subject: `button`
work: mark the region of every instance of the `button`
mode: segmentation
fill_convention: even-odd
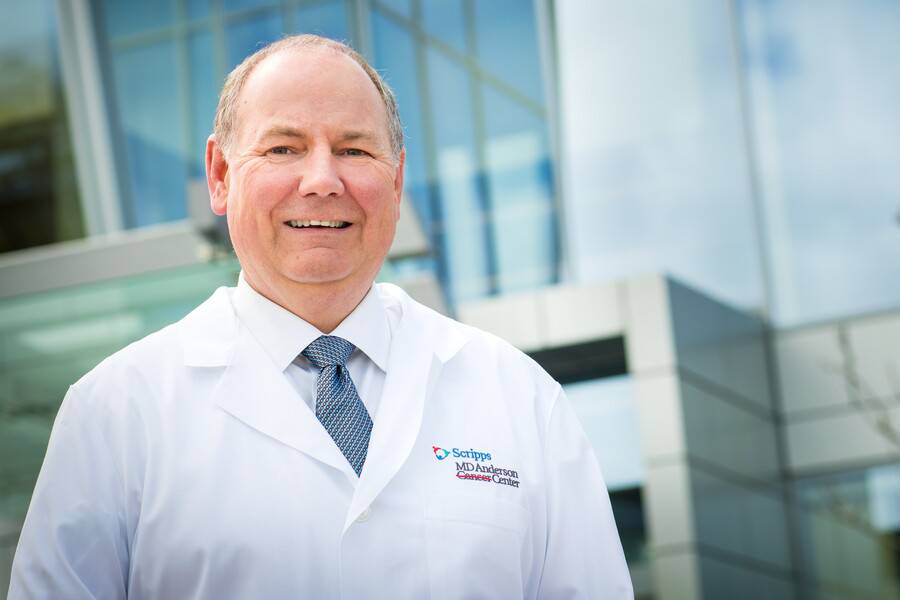
[[[365,508],[359,515],[356,520],[357,523],[362,523],[368,521],[368,520],[370,516],[371,512],[370,508]]]

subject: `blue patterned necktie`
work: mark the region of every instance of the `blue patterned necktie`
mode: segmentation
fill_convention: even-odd
[[[366,458],[368,444],[372,427],[372,421],[358,394],[346,367],[346,363],[355,348],[353,344],[339,337],[333,336],[320,336],[302,351],[302,355],[320,370],[316,383],[316,416],[359,476]]]

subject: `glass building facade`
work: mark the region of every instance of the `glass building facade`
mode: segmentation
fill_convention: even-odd
[[[732,306],[763,316],[773,337],[820,323],[841,325],[863,316],[900,310],[900,69],[900,4],[881,1],[796,3],[779,0],[693,0],[665,5],[647,0],[263,0],[82,0],[70,3],[38,0],[0,6],[0,252],[0,568],[12,552],[56,410],[67,386],[109,353],[184,315],[216,286],[234,283],[239,267],[232,257],[103,281],[22,294],[3,281],[4,268],[69,244],[132,235],[189,221],[192,192],[204,179],[203,154],[221,84],[229,71],[255,49],[288,33],[312,32],[349,42],[367,56],[396,92],[407,139],[406,193],[432,250],[428,255],[397,259],[387,273],[432,273],[440,282],[451,313],[469,302],[569,283],[586,285],[661,271]],[[897,598],[900,574],[897,452],[850,466],[841,460],[789,479],[795,512],[797,577],[804,598]],[[626,376],[573,382],[565,387],[601,459],[630,565],[650,564],[642,496],[643,471],[632,380]],[[784,385],[784,427],[839,409],[825,401],[848,381],[834,379],[827,390]],[[894,374],[900,345],[881,339],[875,378],[888,382],[872,396],[894,420],[900,405]],[[832,367],[778,359],[782,378]],[[831,348],[813,335],[811,346]]]

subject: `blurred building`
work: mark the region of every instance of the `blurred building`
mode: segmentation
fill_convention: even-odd
[[[0,556],[0,589],[5,590],[12,555],[56,411],[68,385],[113,351],[183,316],[218,286],[234,284],[238,271],[221,224],[206,211],[203,150],[224,74],[261,44],[291,32],[313,32],[349,41],[371,60],[397,92],[407,135],[407,210],[383,278],[401,284],[426,303],[507,338],[538,360],[565,385],[603,466],[638,596],[655,599],[719,598],[900,599],[900,146],[900,4],[880,1],[796,3],[785,0],[692,0],[678,3],[618,0],[36,0],[0,4]]]

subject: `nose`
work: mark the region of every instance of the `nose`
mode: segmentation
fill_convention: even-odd
[[[300,172],[300,180],[298,184],[298,191],[303,196],[318,196],[325,197],[342,195],[344,191],[344,185],[337,168],[337,158],[328,150],[323,148],[312,151],[301,161]]]

